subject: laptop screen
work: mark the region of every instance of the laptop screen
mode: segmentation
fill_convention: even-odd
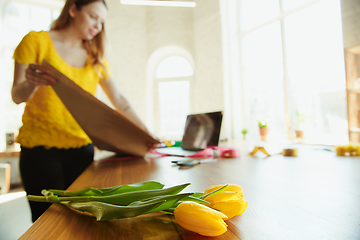
[[[181,147],[185,150],[189,150],[193,151],[205,149],[208,146],[218,146],[222,120],[223,114],[222,110],[217,112],[213,112],[198,114],[192,114],[187,116],[183,138],[181,143]]]

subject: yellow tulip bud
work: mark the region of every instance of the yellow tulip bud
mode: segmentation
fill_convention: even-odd
[[[359,144],[356,148],[356,156],[360,156],[360,146]]]
[[[227,231],[227,224],[222,220],[228,217],[224,214],[199,203],[191,202],[181,202],[176,208],[174,212],[174,216],[179,225],[188,230],[199,233],[200,235],[209,236],[217,236],[222,234]]]
[[[226,215],[227,215],[228,219],[232,218],[234,216],[243,214],[247,207],[248,202],[243,199],[244,195],[240,186],[229,184],[224,190],[223,192],[217,193],[205,198],[204,200],[210,202],[209,206],[215,209],[219,210]],[[225,185],[216,185],[206,189],[204,194],[211,192],[216,190]]]
[[[239,186],[234,184],[228,184],[228,185],[225,189],[225,191],[229,191],[238,192],[242,198],[243,196],[244,198],[244,194],[242,188],[242,187]],[[215,185],[210,187],[205,190],[204,194],[207,194],[216,190],[226,185],[224,184],[222,185]]]
[[[342,146],[338,145],[340,146],[336,146],[336,152],[337,156],[345,156],[346,155],[346,151],[347,151],[345,147],[346,146]]]

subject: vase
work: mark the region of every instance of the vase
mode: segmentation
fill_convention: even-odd
[[[295,134],[296,138],[303,138],[304,136],[304,131],[302,130],[295,130]]]
[[[260,127],[260,139],[264,141],[267,140],[268,128],[269,127]]]

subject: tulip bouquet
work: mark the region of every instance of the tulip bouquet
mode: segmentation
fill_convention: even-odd
[[[89,188],[73,191],[67,191],[52,189],[42,191],[43,196],[28,195],[29,201],[35,201],[59,203],[79,211],[91,213],[96,217],[97,221],[107,221],[115,219],[132,217],[155,212],[161,212],[169,214],[173,214],[178,224],[184,228],[198,233],[205,236],[217,236],[222,234],[227,231],[227,226],[224,221],[244,212],[247,206],[247,201],[243,200],[244,195],[241,187],[232,184],[211,186],[202,193],[180,193],[191,183],[187,183],[163,189],[164,185],[155,181],[149,181],[134,184],[117,186],[108,188]]]

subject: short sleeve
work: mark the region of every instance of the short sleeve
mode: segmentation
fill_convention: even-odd
[[[103,66],[99,66],[98,69],[103,79],[106,79],[113,76],[112,75],[111,69],[109,63],[107,59],[105,59],[102,63]]]
[[[13,59],[19,63],[24,63],[28,65],[31,63],[37,63],[37,46],[33,32],[31,32],[24,36],[22,40],[16,48],[13,57]]]

